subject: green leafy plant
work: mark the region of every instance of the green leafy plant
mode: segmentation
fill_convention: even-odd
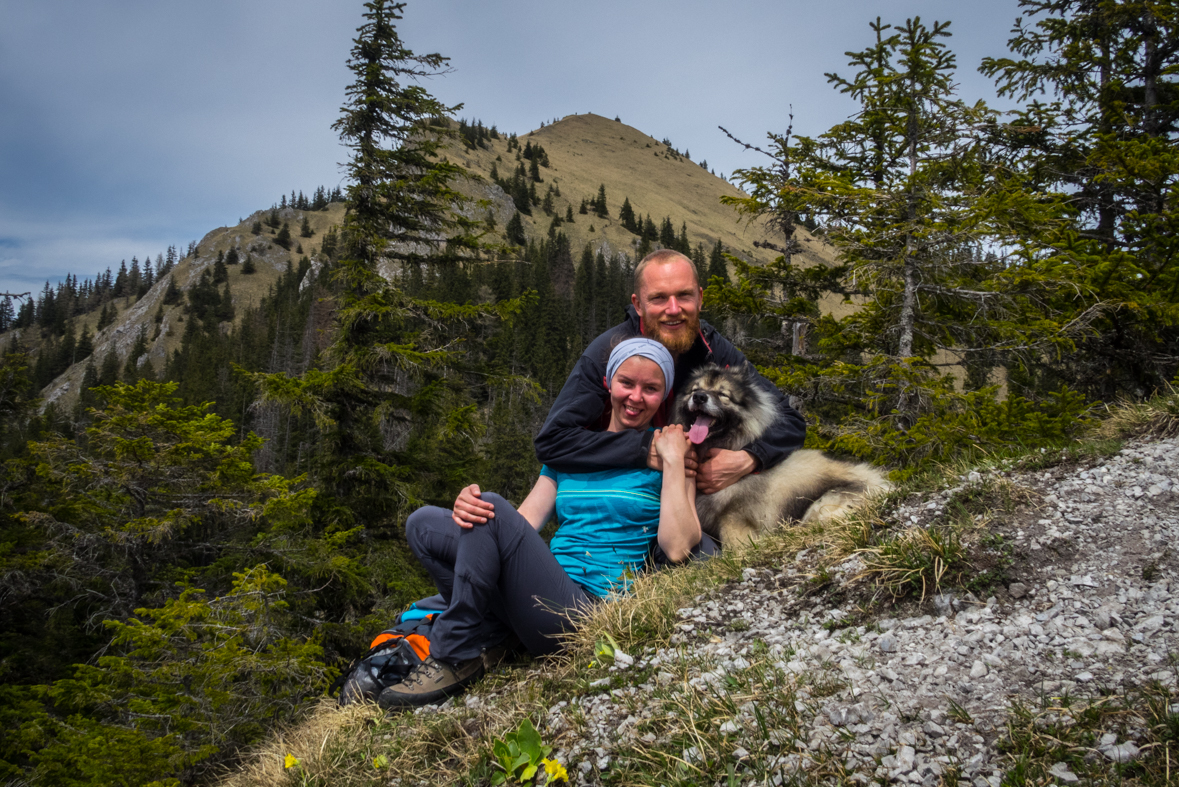
[[[619,648],[618,644],[615,640],[609,633],[605,633],[602,637],[597,640],[594,647],[594,653],[595,657],[599,663],[604,665],[613,660],[615,653]]]
[[[491,780],[491,785],[499,785],[511,782],[522,784],[534,783],[547,784],[557,781],[567,781],[567,774],[564,767],[558,762],[547,757],[553,748],[543,744],[539,734],[529,719],[525,718],[516,730],[505,735],[503,739],[495,742],[493,748],[495,763],[502,771],[495,774]],[[534,778],[538,778],[538,771],[545,777],[543,781],[533,782]]]

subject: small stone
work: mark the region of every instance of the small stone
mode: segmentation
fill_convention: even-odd
[[[1117,745],[1112,745],[1104,746],[1100,748],[1101,753],[1108,759],[1114,762],[1121,763],[1126,763],[1135,760],[1139,755],[1140,751],[1136,745],[1130,741]]]
[[[988,674],[989,670],[985,663],[980,660],[975,660],[971,668],[970,673],[971,678],[979,678],[984,677]]]
[[[914,747],[906,745],[901,747],[896,756],[896,770],[905,773],[912,771],[914,769],[916,753]]]
[[[634,663],[634,658],[628,654],[620,650],[615,650],[614,655],[614,665],[623,668],[631,667]]]
[[[736,723],[730,720],[720,726],[719,731],[723,734],[732,734],[738,732],[740,729]]]
[[[884,635],[877,640],[877,645],[882,652],[888,653],[895,652],[897,647],[895,638],[890,635]]]
[[[1084,683],[1091,682],[1094,678],[1093,673],[1086,671],[1076,674],[1075,679],[1076,681]]]
[[[1074,586],[1091,587],[1098,587],[1098,584],[1091,575],[1084,575],[1082,576],[1074,575],[1070,577],[1070,584]]]
[[[955,597],[952,593],[943,593],[941,594],[936,594],[933,599],[935,608],[940,616],[947,616],[953,613]]]
[[[1028,588],[1024,583],[1016,582],[1008,586],[1008,591],[1012,598],[1017,599],[1024,598],[1027,594]]]
[[[1121,643],[1125,643],[1125,637],[1118,628],[1110,627],[1102,631],[1101,635],[1104,639],[1112,642]]]
[[[733,751],[733,756],[738,759],[743,759],[749,756],[749,752],[742,747],[739,747]]]
[[[1067,764],[1063,762],[1058,762],[1049,769],[1049,774],[1053,776],[1065,784],[1074,784],[1079,781],[1079,777],[1071,771]]]
[[[1155,632],[1164,625],[1165,621],[1163,615],[1152,615],[1139,622],[1134,628],[1139,631],[1145,634],[1149,634]]]

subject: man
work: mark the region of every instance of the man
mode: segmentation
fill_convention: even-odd
[[[651,446],[652,432],[604,432],[597,427],[608,403],[608,391],[604,383],[606,359],[617,342],[640,334],[659,340],[675,357],[675,380],[678,387],[686,383],[695,369],[706,363],[737,367],[748,363],[741,352],[709,325],[699,322],[702,293],[694,263],[686,256],[667,248],[649,254],[636,266],[632,306],[624,322],[600,335],[584,352],[553,405],[534,443],[539,460],[560,472],[585,472],[608,468],[648,466],[661,469]],[[697,472],[697,490],[708,495],[721,490],[749,473],[775,465],[803,444],[806,423],[771,382],[754,372],[755,383],[773,396],[778,408],[778,419],[762,438],[737,451],[714,449],[701,459]],[[674,389],[655,421],[657,426],[665,423],[675,394]]]

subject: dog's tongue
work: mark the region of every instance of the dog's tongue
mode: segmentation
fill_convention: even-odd
[[[714,419],[706,415],[698,415],[696,420],[688,432],[688,436],[691,443],[696,444],[700,444],[707,438],[710,427]]]

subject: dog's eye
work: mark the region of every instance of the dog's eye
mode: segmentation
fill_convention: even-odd
[[[730,396],[727,392],[721,391],[722,392],[718,392],[718,396],[723,399],[727,400],[731,400]]]

